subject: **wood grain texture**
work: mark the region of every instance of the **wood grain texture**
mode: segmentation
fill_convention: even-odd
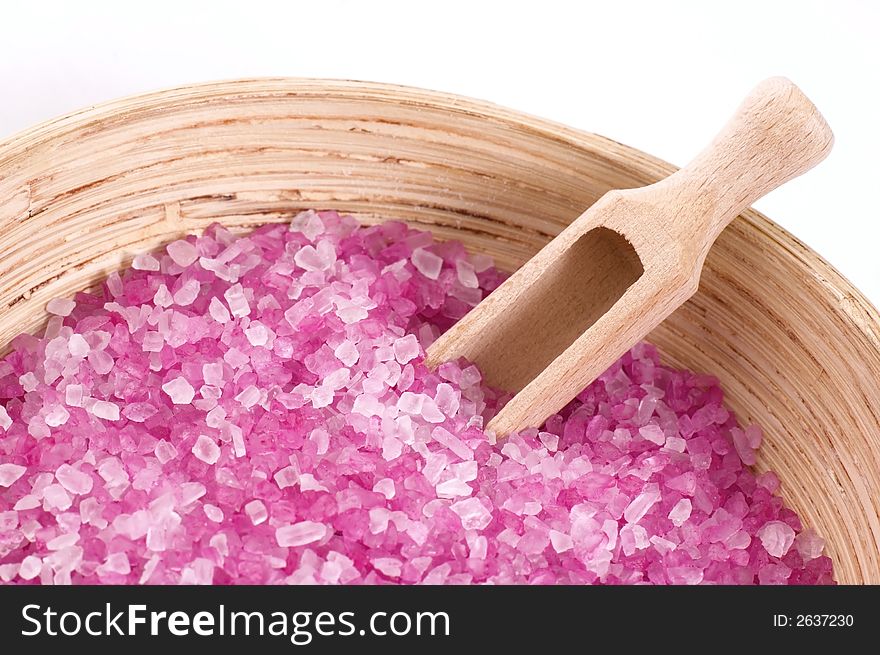
[[[20,332],[40,330],[46,300],[85,288],[140,252],[218,220],[239,229],[270,221],[287,221],[296,210],[309,207],[348,210],[364,221],[402,219],[493,256],[502,268],[514,271],[609,189],[648,185],[674,172],[670,165],[606,139],[478,101],[401,87],[342,81],[262,79],[191,86],[113,102],[37,126],[0,144],[0,345]],[[717,374],[738,416],[766,428],[758,466],[778,471],[786,501],[828,540],[838,579],[843,583],[880,582],[880,316],[861,294],[813,252],[755,211],[747,210],[721,234],[706,260],[699,291],[650,335],[670,364]]]
[[[814,105],[789,79],[771,77],[755,87],[710,145],[689,164],[659,182],[639,188],[609,191],[428,348],[427,362],[430,367],[463,357],[479,365],[488,384],[513,393],[513,397],[486,426],[499,438],[525,428],[540,426],[697,291],[703,263],[718,234],[746,207],[786,181],[809,170],[828,155],[834,139],[831,130]]]

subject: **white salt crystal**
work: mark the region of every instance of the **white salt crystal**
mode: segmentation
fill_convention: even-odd
[[[424,401],[428,397],[423,394],[417,394],[407,391],[402,393],[397,403],[397,407],[399,410],[411,415],[420,415]]]
[[[92,490],[93,484],[93,478],[88,474],[79,470],[68,464],[63,464],[55,471],[55,476],[59,483],[68,491],[74,494],[79,495],[87,494]]]
[[[131,566],[126,552],[116,552],[108,555],[104,563],[97,567],[97,571],[100,575],[113,574],[128,575],[131,571]]]
[[[314,241],[316,237],[324,232],[325,227],[319,215],[313,210],[307,210],[296,215],[292,220],[289,229],[293,232],[300,232],[306,236],[310,241]]]
[[[666,440],[665,432],[659,426],[654,424],[650,424],[639,428],[639,433],[641,437],[651,442],[662,446]]]
[[[244,509],[254,526],[264,523],[268,517],[268,512],[266,506],[261,500],[256,499],[245,504]]]
[[[327,487],[318,482],[314,475],[309,473],[303,473],[299,479],[300,490],[304,492],[307,491],[328,491]]]
[[[213,297],[209,303],[209,312],[212,318],[219,323],[224,324],[230,320],[231,316],[227,309],[217,297]]]
[[[297,468],[293,466],[287,466],[276,472],[273,477],[280,490],[297,484],[299,480],[299,472]]]
[[[46,307],[46,311],[51,314],[58,316],[65,317],[69,316],[72,312],[76,305],[75,301],[63,298],[54,298],[47,303]]]
[[[195,390],[189,382],[184,377],[180,376],[169,381],[162,385],[162,389],[170,398],[173,404],[178,405],[190,404],[195,396]]]
[[[120,411],[118,406],[114,403],[108,401],[98,400],[94,402],[91,408],[91,413],[96,417],[105,420],[114,421],[118,421],[120,417]]]
[[[373,558],[371,562],[374,568],[387,577],[396,578],[400,577],[402,569],[402,563],[398,558],[384,557]]]
[[[26,467],[9,463],[0,464],[0,486],[5,487],[9,487],[23,475],[27,471]]]
[[[173,262],[184,269],[194,263],[199,257],[196,247],[191,243],[185,240],[178,240],[168,244],[166,249]]]
[[[242,390],[239,394],[235,396],[235,400],[239,402],[244,408],[249,409],[259,402],[261,395],[260,389],[254,385],[250,385]]]
[[[334,396],[334,391],[327,387],[320,386],[314,389],[311,395],[312,406],[317,409],[329,406],[333,400]]]
[[[0,405],[0,429],[3,429],[5,431],[9,429],[13,422],[7,411],[3,405]]]
[[[75,407],[81,407],[83,399],[83,387],[79,384],[69,384],[65,389],[65,401],[67,405]]]
[[[349,340],[345,340],[334,350],[334,354],[347,368],[352,366],[359,360],[359,352],[354,343]]]
[[[383,478],[375,483],[372,490],[383,495],[386,499],[390,500],[394,498],[396,493],[394,481],[389,478]]]
[[[234,454],[237,458],[244,457],[247,453],[242,430],[236,425],[232,424],[228,424],[228,429],[231,434]]]
[[[282,526],[276,529],[276,540],[279,546],[284,547],[294,547],[316,542],[321,540],[327,535],[327,528],[324,524],[311,521],[303,521],[295,524]]]
[[[221,406],[217,406],[208,411],[205,418],[206,426],[214,428],[219,428],[224,424],[227,414],[225,409]]]
[[[132,263],[132,268],[136,270],[155,271],[160,271],[160,263],[156,258],[149,254],[139,254],[134,257]]]
[[[250,314],[251,309],[241,284],[238,283],[228,288],[224,293],[224,298],[226,299],[230,312],[233,317],[244,317]]]
[[[443,262],[442,258],[429,251],[422,248],[416,248],[411,255],[411,260],[415,268],[426,277],[433,280],[437,280],[441,271]]]
[[[214,464],[220,459],[221,449],[213,439],[205,435],[200,435],[193,446],[191,451],[196,458],[210,465]]]
[[[789,551],[795,540],[795,532],[789,525],[781,521],[769,521],[762,526],[756,533],[765,549],[773,557],[781,558]]]
[[[672,522],[674,526],[679,527],[690,517],[692,510],[692,504],[690,500],[685,498],[678,501],[669,512],[668,517]]]
[[[68,493],[60,484],[49,484],[43,491],[43,505],[45,509],[55,508],[64,511],[70,508],[72,504],[71,496]]]
[[[490,511],[486,509],[481,500],[477,498],[467,498],[467,499],[455,502],[449,508],[460,516],[462,523],[462,527],[466,530],[483,530],[492,522],[492,516]]]
[[[325,454],[328,452],[330,441],[330,436],[328,432],[321,428],[315,428],[310,434],[309,440],[316,444],[316,454],[321,455]]]
[[[203,378],[206,384],[219,387],[224,385],[224,367],[222,363],[219,362],[205,363],[202,367]]]
[[[193,279],[190,279],[182,285],[180,289],[174,293],[173,297],[174,303],[180,306],[188,306],[192,304],[198,296],[200,289],[200,285],[198,281]]]
[[[165,339],[158,331],[146,331],[142,344],[142,348],[144,352],[161,352],[165,344]]]
[[[68,339],[68,350],[73,357],[82,358],[87,356],[91,349],[84,337],[81,334],[75,333]]]
[[[397,361],[401,364],[406,364],[417,357],[420,351],[419,341],[413,333],[406,336],[395,340],[393,344],[394,354]]]
[[[25,511],[29,509],[33,509],[41,505],[40,499],[31,493],[20,498],[12,508],[16,511]]]

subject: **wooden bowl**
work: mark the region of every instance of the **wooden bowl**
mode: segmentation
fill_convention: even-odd
[[[0,348],[20,332],[37,330],[45,319],[44,306],[49,299],[86,288],[142,251],[185,233],[198,232],[215,220],[239,228],[288,219],[300,208],[332,208],[352,213],[365,222],[400,218],[489,254],[506,270],[520,265],[609,188],[645,185],[673,171],[670,165],[610,140],[478,101],[402,87],[342,81],[262,79],[189,86],[117,101],[45,123],[0,143]],[[757,467],[777,470],[787,502],[826,539],[840,583],[880,582],[880,316],[862,295],[816,254],[760,214],[748,210],[722,234],[707,260],[699,293],[651,335],[669,363],[717,375],[741,420],[761,424],[766,432]]]

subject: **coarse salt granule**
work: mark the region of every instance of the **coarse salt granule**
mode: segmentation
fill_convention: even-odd
[[[18,340],[0,366],[0,580],[13,583],[266,584],[309,582],[336,584],[634,584],[808,584],[834,581],[823,541],[780,502],[776,475],[750,471],[762,434],[755,426],[741,426],[724,406],[717,380],[662,366],[654,347],[640,343],[538,430],[525,430],[496,443],[480,430],[509,397],[484,385],[478,368],[460,360],[429,371],[423,363],[424,348],[504,280],[486,257],[468,255],[458,242],[434,243],[431,235],[394,222],[364,227],[334,212],[308,211],[295,217],[290,227],[268,224],[241,238],[214,224],[201,236],[173,242],[161,256],[138,255],[131,270],[113,274],[99,291],[52,303],[57,319],[43,337]]]

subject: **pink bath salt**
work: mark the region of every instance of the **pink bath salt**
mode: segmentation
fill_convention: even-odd
[[[191,384],[183,377],[175,377],[162,385],[161,390],[170,398],[172,403],[176,405],[187,405],[191,403],[195,395],[195,391]]]
[[[789,551],[795,540],[795,531],[787,524],[781,521],[768,521],[757,531],[757,535],[767,553],[774,557],[781,558]]]
[[[25,474],[27,470],[26,467],[10,463],[0,464],[0,486],[5,487],[9,487]]]
[[[218,462],[221,454],[221,449],[212,438],[205,435],[199,435],[191,450],[192,454],[197,458],[206,464],[213,465]]]
[[[327,529],[324,524],[312,521],[303,521],[290,525],[286,525],[278,527],[275,532],[277,544],[282,547],[294,547],[301,546],[322,540],[326,535]]]
[[[92,477],[87,473],[81,471],[67,464],[63,464],[55,471],[55,476],[58,481],[68,492],[79,495],[83,495],[87,494],[92,490],[93,484]]]
[[[109,421],[118,421],[120,418],[120,413],[119,406],[112,402],[100,400],[94,402],[91,409],[92,414],[97,418]]]
[[[776,495],[780,481],[769,471],[756,476],[748,467],[761,441],[759,428],[739,426],[714,378],[664,366],[653,346],[640,343],[542,426],[497,439],[482,430],[510,396],[487,387],[478,368],[462,359],[428,370],[422,350],[504,280],[487,257],[468,255],[457,242],[435,243],[431,235],[394,222],[363,226],[334,212],[307,211],[287,225],[266,225],[243,237],[216,225],[173,246],[159,258],[143,256],[94,291],[80,294],[68,316],[55,316],[42,336],[16,340],[0,367],[0,546],[4,550],[0,581],[13,583],[246,584],[320,583],[479,584],[806,584],[834,582],[821,537],[806,529]]]
[[[136,270],[151,271],[160,271],[160,263],[156,258],[146,252],[145,254],[140,254],[135,256],[132,261],[132,268]]]
[[[419,272],[427,278],[433,280],[437,280],[443,265],[443,259],[431,252],[418,247],[411,255],[413,265]]]
[[[171,443],[163,439],[158,441],[154,449],[154,453],[159,462],[164,465],[176,458],[178,454],[176,447]]]
[[[245,504],[244,509],[249,518],[254,526],[259,525],[264,522],[265,522],[268,517],[268,512],[266,506],[261,500],[256,499]]]
[[[482,501],[476,498],[469,498],[453,503],[449,508],[460,516],[462,523],[462,527],[466,530],[482,530],[486,528],[492,520],[492,513],[483,505]]]
[[[181,267],[185,268],[195,263],[199,256],[196,247],[188,241],[184,240],[179,240],[169,243],[166,249],[173,262]]]
[[[75,301],[63,298],[54,298],[47,303],[46,308],[47,312],[56,316],[67,317],[72,313],[76,306]]]

